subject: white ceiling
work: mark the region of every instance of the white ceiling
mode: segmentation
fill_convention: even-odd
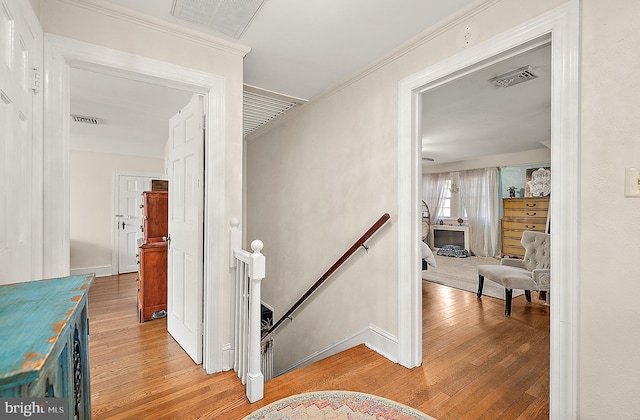
[[[136,10],[172,23],[190,27],[251,48],[251,52],[246,56],[244,66],[244,80],[247,84],[289,96],[308,100],[348,79],[377,59],[473,1],[463,0],[266,0],[239,40],[207,28],[177,18],[171,15],[173,0],[107,0],[111,3]],[[231,2],[243,3],[237,0],[225,0]]]
[[[169,128],[169,119],[188,103],[192,93],[152,84],[72,68],[70,76],[71,85],[70,92],[70,106],[71,114],[97,118],[98,125],[70,121],[70,140],[72,149],[99,152],[154,157],[163,157],[165,143],[168,138]]]
[[[401,0],[266,0],[240,38],[236,39],[170,16],[173,0],[92,0],[108,7],[127,8],[248,46],[252,49],[244,61],[244,80],[246,84],[291,97],[308,100],[320,95],[361,72],[369,65],[456,11],[469,5],[474,0]],[[493,86],[472,88],[472,80],[459,80],[427,93],[425,97],[425,114],[425,133],[439,146],[429,154],[439,162],[461,160],[461,150],[466,151],[469,159],[475,149],[484,155],[504,152],[516,148],[530,148],[537,141],[548,139],[549,124],[544,125],[539,118],[541,104],[550,99],[537,96],[550,90],[539,88],[543,78],[497,92]],[[97,126],[71,122],[72,148],[77,149],[159,157],[163,156],[169,118],[188,102],[190,93],[73,68],[71,76],[71,113],[98,118],[103,122]],[[498,98],[506,100],[507,110],[515,110],[514,103],[519,105],[519,114],[529,116],[526,123],[512,115],[497,118],[488,116],[490,109],[495,114],[502,113],[495,105]],[[539,87],[515,99],[505,93],[537,82]],[[495,77],[504,68],[511,69],[516,63],[500,63],[500,67],[491,71]],[[549,64],[530,63],[548,75]],[[446,143],[455,138],[457,145],[454,151]],[[489,145],[489,140],[505,140],[504,144]],[[478,83],[490,78],[484,74],[478,76]],[[531,141],[514,146],[524,138]],[[516,129],[517,134],[509,135],[511,129]]]
[[[422,125],[423,157],[434,158],[434,163],[423,161],[424,166],[467,160],[483,156],[513,153],[545,148],[545,143],[549,144],[551,125],[551,45],[546,45],[501,61],[425,92],[422,99]],[[489,80],[495,77],[529,65],[538,78],[505,88],[495,86]]]

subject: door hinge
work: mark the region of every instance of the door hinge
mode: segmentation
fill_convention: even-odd
[[[203,126],[203,130],[206,130],[206,115],[203,115],[203,122],[202,120]]]
[[[38,67],[34,67],[32,70],[32,83],[31,88],[34,93],[34,94],[38,94],[40,92],[42,76],[40,69]]]

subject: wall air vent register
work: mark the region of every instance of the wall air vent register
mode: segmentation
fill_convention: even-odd
[[[71,117],[74,122],[80,123],[84,123],[88,124],[97,125],[101,122],[98,118],[94,117],[84,116],[73,114],[71,114]]]
[[[533,70],[533,66],[525,66],[515,70],[498,76],[489,80],[493,84],[498,87],[507,88],[539,77]]]

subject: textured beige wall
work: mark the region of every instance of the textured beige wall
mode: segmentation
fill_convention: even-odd
[[[259,238],[265,242],[264,252],[268,259],[268,274],[263,287],[265,299],[280,315],[384,212],[391,214],[391,222],[375,237],[368,254],[361,250],[295,318],[292,324],[285,327],[276,335],[275,372],[286,369],[314,352],[358,332],[372,324],[396,337],[398,329],[397,230],[398,196],[397,159],[398,137],[398,81],[463,50],[460,33],[469,25],[473,28],[475,44],[488,39],[563,3],[551,0],[532,2],[514,0],[506,2],[495,2],[490,7],[429,35],[424,43],[338,90],[291,112],[271,129],[247,140],[247,205],[248,239]]]
[[[624,198],[624,167],[640,167],[640,79],[635,76],[635,71],[640,65],[640,42],[638,21],[640,2],[636,0],[618,0],[610,3],[597,0],[582,0],[581,110],[582,114],[581,139],[581,170],[582,174],[581,197],[581,262],[579,347],[580,351],[580,387],[579,402],[581,419],[640,419],[640,307],[638,300],[640,291],[640,198]]]
[[[70,224],[71,260],[70,265],[71,269],[108,266],[112,265],[113,197],[113,170],[140,172],[164,173],[164,160],[160,158],[150,158],[101,153],[78,151],[70,151]]]
[[[33,10],[37,16],[39,14],[40,6],[40,0],[29,0]]]

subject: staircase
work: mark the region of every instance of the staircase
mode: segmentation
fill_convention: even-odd
[[[251,244],[252,253],[241,248],[241,232],[239,228],[239,221],[235,219],[231,221],[230,241],[232,253],[230,265],[235,272],[233,283],[234,321],[233,330],[235,335],[234,344],[234,369],[246,387],[246,395],[251,403],[264,398],[264,381],[273,378],[273,335],[286,319],[292,320],[294,315],[314,292],[319,288],[360,248],[368,250],[366,243],[391,217],[386,212],[308,289],[276,323],[263,325],[261,321],[262,310],[260,290],[262,280],[265,276],[265,258],[262,254],[263,244],[260,240],[254,240]]]

